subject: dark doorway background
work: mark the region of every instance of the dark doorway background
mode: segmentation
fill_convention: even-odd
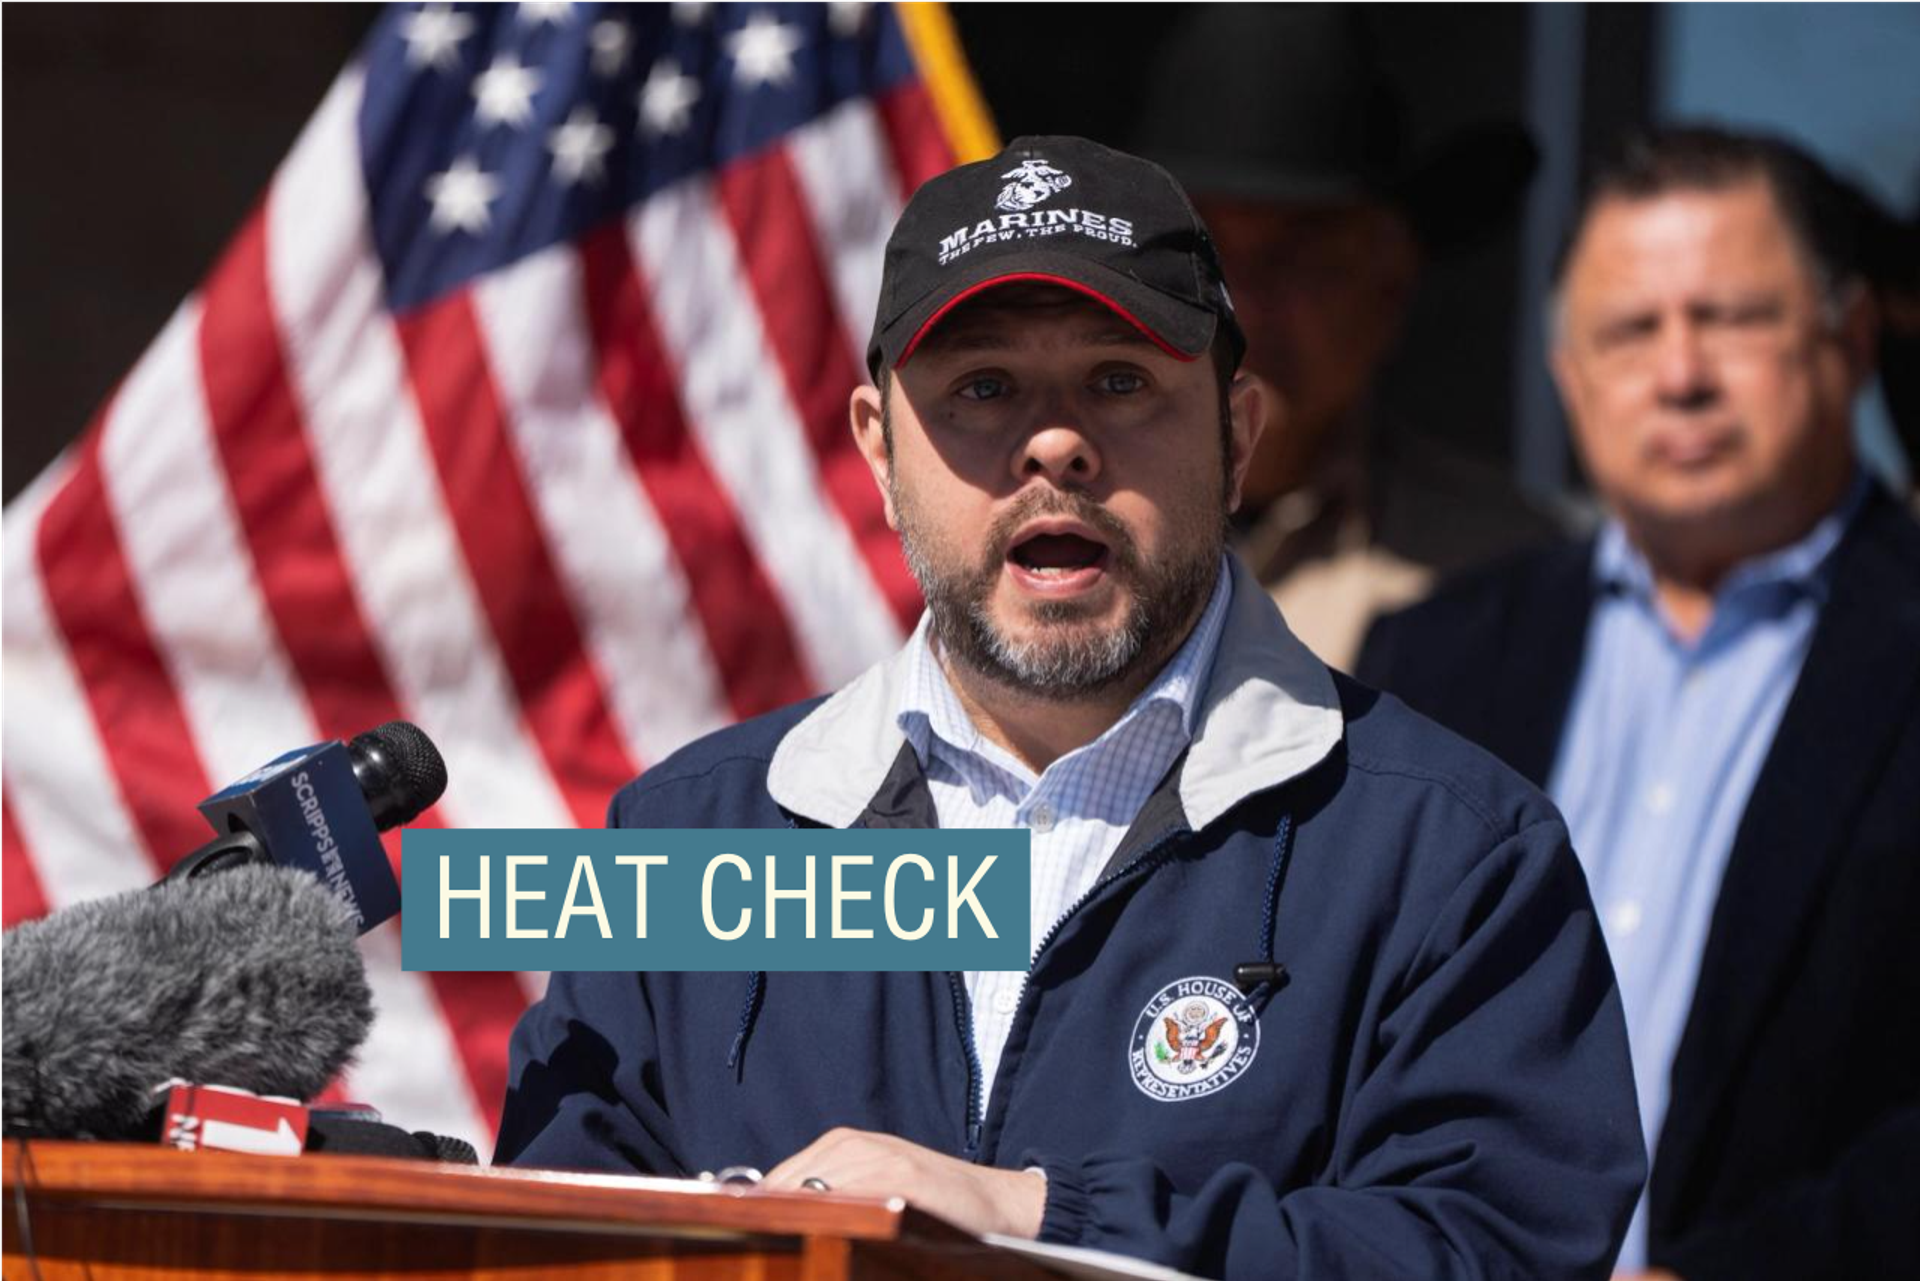
[[[181,301],[199,282],[260,195],[276,166],[374,19],[373,5],[49,5],[13,5],[0,14],[3,144],[5,284],[0,299],[6,342],[3,392],[5,495],[9,500],[79,433]]]

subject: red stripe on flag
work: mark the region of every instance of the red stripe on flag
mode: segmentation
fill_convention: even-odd
[[[813,692],[788,618],[725,493],[689,428],[622,224],[616,221],[586,236],[580,244],[588,320],[598,358],[600,389],[688,584],[692,605],[736,718],[750,717],[808,696]]]
[[[37,553],[50,611],[64,638],[115,778],[95,780],[93,786],[112,787],[116,778],[151,861],[162,870],[209,838],[194,807],[212,791],[183,707],[145,620],[105,492],[100,449],[105,413],[84,439],[70,479],[49,504],[38,529]]]
[[[925,181],[954,166],[954,155],[946,140],[929,92],[924,84],[916,80],[907,82],[877,97],[875,103],[896,172],[901,178],[903,198],[909,196]]]
[[[345,739],[401,714],[393,684],[375,646],[331,518],[281,346],[268,276],[267,223],[263,212],[248,220],[205,286],[200,341],[202,376],[213,434],[267,608],[323,736]]]
[[[12,804],[4,788],[0,788],[0,904],[0,920],[7,927],[45,915],[49,905],[33,864],[31,853],[16,823]]]
[[[405,713],[362,610],[326,501],[300,403],[289,375],[270,287],[267,218],[260,212],[245,225],[206,284],[200,340],[202,375],[213,434],[269,613],[324,737],[345,739]],[[526,1006],[525,996],[510,974],[484,974],[467,983],[430,983],[474,1099],[494,1126],[504,1088],[506,1037],[496,1025],[513,1023]],[[400,833],[387,832],[383,842],[397,873],[400,869]],[[437,806],[414,820],[413,827],[442,827]],[[338,1101],[337,1082],[321,1098]]]
[[[842,336],[848,330],[840,318],[801,184],[784,149],[774,147],[727,167],[718,180],[719,198],[735,233],[748,280],[831,502],[852,534],[872,576],[905,631],[912,628],[923,607],[922,597],[908,570],[897,537],[887,525],[880,493],[851,433],[848,415],[849,395],[864,379]]]
[[[515,975],[507,972],[434,972],[427,976],[460,1052],[472,1096],[485,1118],[489,1132],[497,1132],[507,1087],[510,1036],[528,1000]]]
[[[263,595],[281,643],[301,683],[322,736],[346,740],[405,713],[364,617],[320,482],[302,410],[288,374],[275,317],[268,273],[267,220],[262,213],[245,224],[204,287],[200,347],[203,383],[213,435]],[[392,831],[384,838],[391,861],[399,869],[399,835]],[[436,808],[414,820],[413,826],[441,826]]]
[[[484,342],[470,292],[460,291],[396,321],[443,491],[474,581],[529,726],[580,827],[599,826],[609,797],[638,772],[616,732],[600,677],[583,643],[581,630],[546,543],[508,437],[502,402],[486,359]]]

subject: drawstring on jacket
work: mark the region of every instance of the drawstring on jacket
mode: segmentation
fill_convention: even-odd
[[[726,1067],[735,1073],[737,1081],[743,1078],[742,1061],[745,1047],[754,1025],[763,998],[765,983],[765,972],[755,971],[748,974],[747,987],[739,1018],[737,1031],[726,1060]]]
[[[741,1008],[736,1033],[726,1059],[726,1068],[734,1073],[737,1081],[743,1078],[743,1057],[747,1042],[751,1035],[763,1000],[766,972],[757,971],[748,973],[746,989]],[[795,829],[799,826],[791,816],[787,816],[786,821],[788,829]]]
[[[1290,851],[1293,825],[1290,813],[1283,813],[1274,839],[1272,858],[1266,889],[1264,910],[1259,939],[1258,960],[1239,964],[1234,967],[1234,982],[1248,997],[1257,1017],[1271,997],[1287,980],[1286,968],[1274,959],[1274,951],[1278,898]]]

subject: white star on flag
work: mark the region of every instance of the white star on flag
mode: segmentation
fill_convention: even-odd
[[[711,6],[706,3],[679,2],[671,5],[671,18],[676,25],[689,28],[697,26],[704,21]]]
[[[500,194],[501,184],[498,178],[481,170],[474,159],[469,156],[457,159],[448,170],[432,175],[426,183],[426,194],[433,206],[430,222],[434,229],[444,234],[457,229],[476,234],[486,231],[490,223],[490,205]]]
[[[575,106],[565,123],[550,132],[548,146],[554,157],[553,171],[557,180],[568,186],[584,181],[595,185],[604,178],[604,157],[614,144],[614,131],[600,122],[590,105]]]
[[[532,98],[543,76],[539,70],[522,66],[512,53],[503,53],[496,56],[490,67],[475,78],[472,92],[477,101],[476,119],[484,126],[505,123],[517,128],[525,125],[532,117]]]
[[[624,23],[612,18],[597,23],[590,29],[591,66],[594,73],[604,78],[616,77],[625,67],[631,47],[632,36],[630,28]]]
[[[517,15],[522,23],[532,26],[543,24],[562,25],[570,18],[573,5],[571,0],[528,0],[519,5]]]
[[[693,106],[698,102],[701,93],[699,81],[694,77],[683,75],[674,59],[663,59],[654,66],[639,95],[638,109],[642,132],[651,137],[661,137],[682,132],[687,128]]]
[[[849,38],[858,34],[863,27],[870,4],[867,0],[832,0],[828,5],[829,31],[836,37]]]
[[[753,16],[744,27],[727,37],[728,52],[734,58],[736,81],[746,87],[770,84],[785,84],[791,81],[794,73],[793,56],[802,45],[802,38],[794,27],[780,22],[769,14],[760,13]]]
[[[474,31],[474,21],[469,15],[453,11],[447,4],[430,4],[404,19],[400,35],[407,45],[407,62],[413,67],[431,67],[437,70],[448,70],[458,65],[458,45]]]

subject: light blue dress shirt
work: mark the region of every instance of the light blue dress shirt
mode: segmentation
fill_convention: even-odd
[[[1025,827],[1031,832],[1030,899],[1030,957],[1061,917],[1090,890],[1146,800],[1191,740],[1232,597],[1231,577],[1224,557],[1212,596],[1187,639],[1116,723],[1094,741],[1060,757],[1038,775],[1011,753],[984,737],[966,714],[930,644],[925,619],[907,644],[907,672],[896,719],[923,765],[939,822],[942,828]],[[988,1097],[1028,974],[1022,971],[965,973],[983,1101]]]
[[[1563,812],[1597,907],[1618,979],[1629,1034],[1644,1136],[1655,1146],[1667,1107],[1670,1071],[1688,1016],[1718,892],[1742,815],[1799,674],[1830,579],[1832,552],[1865,493],[1866,480],[1858,478],[1847,499],[1798,542],[1735,567],[1715,594],[1710,623],[1694,641],[1680,640],[1660,610],[1648,565],[1615,522],[1602,529],[1595,555],[1596,600],[1581,668],[1548,790]],[[1643,1192],[1618,1263],[1621,1271],[1645,1267],[1647,1202]]]

